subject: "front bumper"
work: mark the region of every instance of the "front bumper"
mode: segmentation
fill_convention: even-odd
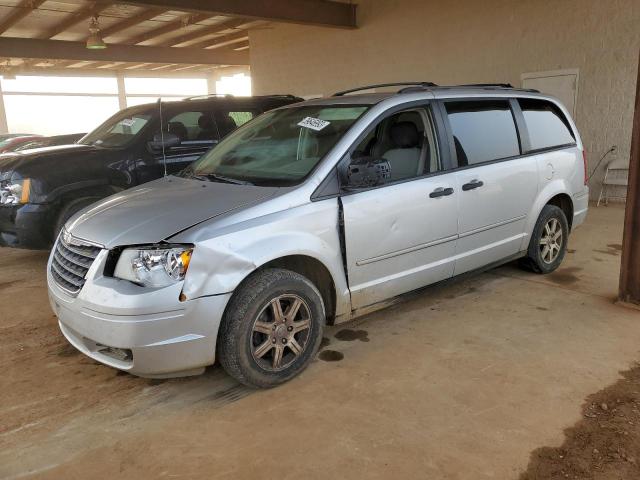
[[[224,310],[231,294],[217,295],[179,302],[181,283],[160,289],[148,289],[137,286],[127,281],[101,276],[108,251],[102,250],[87,274],[87,281],[77,297],[72,297],[58,286],[50,274],[50,265],[47,270],[50,303],[59,321],[60,329],[69,342],[86,355],[102,363],[139,376],[158,378],[199,374],[206,366],[214,363],[217,334]]]
[[[26,204],[20,205],[0,206],[0,246],[33,249],[46,249],[50,248],[52,241],[52,234],[56,220],[54,208],[51,204]]]

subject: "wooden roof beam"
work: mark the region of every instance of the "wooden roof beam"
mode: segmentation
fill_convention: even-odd
[[[164,25],[126,40],[124,43],[131,45],[136,45],[166,34],[179,31],[183,26],[191,24],[192,25],[207,18],[211,17],[211,15],[203,14],[196,14],[190,13],[174,21],[168,22]]]
[[[41,34],[36,36],[35,38],[46,39],[52,38],[67,30],[78,23],[87,19],[93,16],[97,16],[100,12],[110,6],[108,3],[101,3],[91,2],[76,11],[71,13],[63,20],[46,31]]]
[[[121,3],[139,6],[151,7],[205,14],[212,16],[216,15],[237,16],[272,21],[345,28],[356,28],[356,4],[325,0],[216,0],[117,0]]]
[[[190,48],[203,48],[211,50],[232,45],[237,43],[244,42],[248,42],[249,38],[248,32],[245,31],[234,34],[227,35],[208,40],[191,46]]]
[[[243,19],[236,19],[205,27],[182,35],[171,39],[160,44],[157,46],[165,46],[169,47],[179,45],[197,40],[207,36],[219,33],[221,34],[227,30],[234,30],[253,21],[249,20]]]
[[[105,39],[123,30],[125,30],[141,23],[152,19],[166,12],[166,9],[150,8],[151,9],[146,9],[128,18],[115,23],[105,28],[101,29],[102,38]]]
[[[13,7],[13,11],[2,21],[0,23],[0,34],[2,34],[44,3],[45,0],[21,0],[19,4]]]
[[[248,55],[244,52],[238,52],[222,50],[215,52],[200,49],[188,48],[171,48],[110,44],[108,49],[98,50],[87,49],[84,42],[80,42],[6,37],[0,37],[0,51],[11,52],[12,56],[19,58],[45,58],[67,60],[105,62],[160,63],[218,65],[222,64],[239,65],[247,65],[249,61]]]

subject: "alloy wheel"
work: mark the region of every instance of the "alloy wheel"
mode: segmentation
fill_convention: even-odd
[[[561,223],[555,218],[551,218],[545,225],[541,237],[539,245],[541,252],[541,259],[547,264],[551,264],[556,260],[562,249],[563,243],[563,233]]]
[[[252,328],[251,340],[251,352],[254,359],[264,370],[275,372],[287,368],[299,358],[308,346],[309,336],[312,320],[309,307],[302,298],[294,294],[283,294],[274,298],[263,308],[254,321]]]

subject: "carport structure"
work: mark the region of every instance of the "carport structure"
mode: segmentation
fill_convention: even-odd
[[[270,22],[286,22],[337,27],[355,27],[355,6],[318,0],[288,1],[196,1],[138,0],[134,1],[28,0],[9,0],[0,7],[0,74],[5,79],[11,79],[18,75],[85,76],[116,77],[118,81],[118,108],[127,106],[124,77],[207,78],[208,94],[216,93],[216,81],[225,76],[249,72],[250,56],[249,31],[257,29],[272,28]],[[7,121],[0,88],[0,132],[7,132]],[[180,92],[161,92],[169,96]]]
[[[406,303],[376,313],[352,325],[327,328],[321,357],[302,377],[271,391],[256,393],[234,384],[215,367],[200,377],[159,382],[118,374],[79,356],[62,339],[48,306],[43,276],[45,253],[7,250],[0,253],[0,303],[5,323],[1,325],[6,404],[0,408],[0,477],[61,478],[72,476],[255,478],[266,475],[314,478],[517,478],[535,447],[562,443],[562,431],[580,419],[598,424],[600,418],[579,408],[587,396],[620,379],[618,373],[638,359],[638,312],[614,305],[622,247],[622,300],[640,304],[640,93],[639,89],[640,5],[637,0],[533,0],[523,3],[505,0],[438,2],[427,0],[358,0],[356,5],[319,0],[166,1],[95,2],[100,30],[109,48],[92,52],[85,47],[91,17],[89,3],[20,2],[0,10],[0,23],[11,23],[0,35],[0,68],[9,66],[9,74],[114,76],[119,79],[119,100],[126,105],[125,78],[135,76],[207,78],[212,94],[217,76],[250,68],[256,94],[290,93],[302,96],[324,95],[354,86],[406,80],[430,80],[440,84],[507,82],[519,86],[533,79],[547,89],[561,83],[560,93],[568,93],[586,147],[592,191],[597,195],[604,164],[598,161],[615,144],[617,157],[629,160],[631,174],[625,238],[620,247],[622,211],[618,206],[590,210],[588,222],[573,234],[565,265],[553,275],[536,277],[508,265],[454,285],[433,289]],[[637,437],[638,421],[620,426]],[[637,456],[626,465],[637,474]],[[66,28],[47,39],[57,23]],[[608,453],[600,445],[595,460]]]

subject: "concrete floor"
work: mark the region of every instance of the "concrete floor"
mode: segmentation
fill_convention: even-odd
[[[528,463],[530,452],[541,445],[560,445],[564,429],[578,420],[583,398],[620,378],[618,373],[640,358],[640,312],[613,305],[617,287],[623,210],[617,206],[590,210],[588,222],[571,236],[569,252],[560,271],[545,277],[523,272],[511,265],[444,287],[432,289],[407,302],[349,324],[328,329],[326,350],[343,353],[343,360],[331,362],[318,360],[300,377],[278,389],[254,392],[237,385],[216,366],[200,377],[157,382],[119,374],[76,353],[62,339],[47,305],[43,274],[46,254],[0,249],[0,337],[2,377],[0,404],[0,477],[7,478],[341,478],[515,479]]]

